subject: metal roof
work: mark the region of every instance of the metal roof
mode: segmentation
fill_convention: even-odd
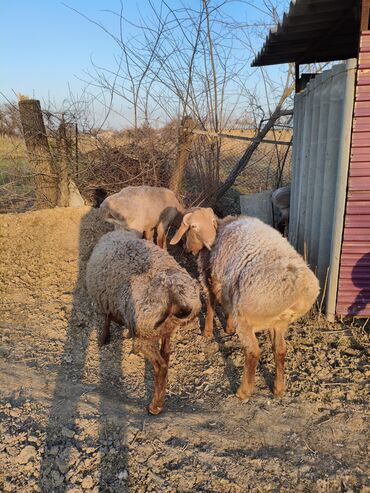
[[[282,22],[270,31],[262,48],[254,60],[251,66],[261,66],[293,62],[303,64],[347,59],[357,57],[360,28],[360,0],[293,0],[290,4],[289,12],[284,14]]]

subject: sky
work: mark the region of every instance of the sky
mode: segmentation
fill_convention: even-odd
[[[117,48],[109,37],[96,26],[68,6],[97,21],[101,21],[113,32],[117,31],[117,17],[106,11],[119,11],[120,3],[116,0],[67,0],[63,3],[57,0],[2,0],[0,7],[0,31],[2,39],[0,46],[1,71],[0,88],[1,93],[0,102],[7,98],[15,101],[15,93],[22,94],[41,100],[44,105],[51,103],[58,108],[72,93],[77,99],[86,87],[87,71],[91,70],[91,60],[108,67],[117,53]],[[225,10],[238,20],[251,24],[264,18],[264,3],[260,0],[231,2]],[[150,15],[147,2],[128,1],[123,3],[124,15],[135,22],[140,22],[140,16],[146,17]],[[105,124],[118,128],[128,124],[120,116],[129,110],[126,103],[116,99],[113,106],[118,113],[112,113]],[[105,112],[102,106],[96,103],[95,110],[98,118],[103,118]],[[199,0],[183,0],[184,4],[198,8]],[[182,4],[181,0],[170,0],[171,7],[176,7]],[[256,49],[261,47],[263,41],[258,39]],[[159,0],[153,0],[154,4],[159,4]],[[95,92],[90,86],[89,91]]]

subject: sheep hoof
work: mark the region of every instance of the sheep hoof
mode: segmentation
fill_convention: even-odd
[[[209,339],[211,339],[213,336],[213,330],[209,330],[205,329],[203,333],[203,336]]]
[[[161,407],[150,404],[148,410],[151,415],[157,415],[161,413],[163,409],[163,407]]]
[[[227,326],[225,330],[226,333],[232,335],[230,334],[235,334],[235,329],[236,328],[232,327]]]
[[[252,392],[253,391],[247,391],[244,389],[242,389],[239,387],[236,393],[236,396],[243,401],[248,401],[250,396],[251,396]]]
[[[285,395],[284,394],[285,389],[283,388],[275,388],[274,386],[273,392],[275,397],[277,398],[281,398]]]

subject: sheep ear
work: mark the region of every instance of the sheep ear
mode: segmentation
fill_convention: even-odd
[[[177,244],[186,231],[189,229],[188,219],[189,219],[192,213],[187,213],[183,218],[182,222],[180,226],[176,232],[173,238],[171,239],[170,244],[173,245]]]

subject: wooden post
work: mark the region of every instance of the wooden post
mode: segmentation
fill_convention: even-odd
[[[65,122],[64,115],[62,115],[61,122],[58,129],[57,139],[58,157],[58,165],[59,169],[58,184],[59,191],[58,198],[58,206],[65,207],[69,206],[69,175],[71,164],[71,157],[70,140],[68,140],[67,131],[67,126]]]
[[[295,92],[297,95],[300,91],[300,82],[299,63],[295,63]]]
[[[19,109],[20,115],[26,147],[31,165],[33,170],[36,192],[36,204],[37,208],[45,208],[57,206],[58,196],[58,186],[57,175],[49,147],[42,115],[40,103],[38,100],[26,99],[19,100]]]
[[[181,193],[184,172],[185,168],[188,157],[191,149],[191,145],[195,135],[191,132],[197,127],[197,124],[193,121],[191,117],[184,117],[181,123],[179,130],[178,150],[177,155],[175,166],[170,181],[170,188],[176,195]]]

